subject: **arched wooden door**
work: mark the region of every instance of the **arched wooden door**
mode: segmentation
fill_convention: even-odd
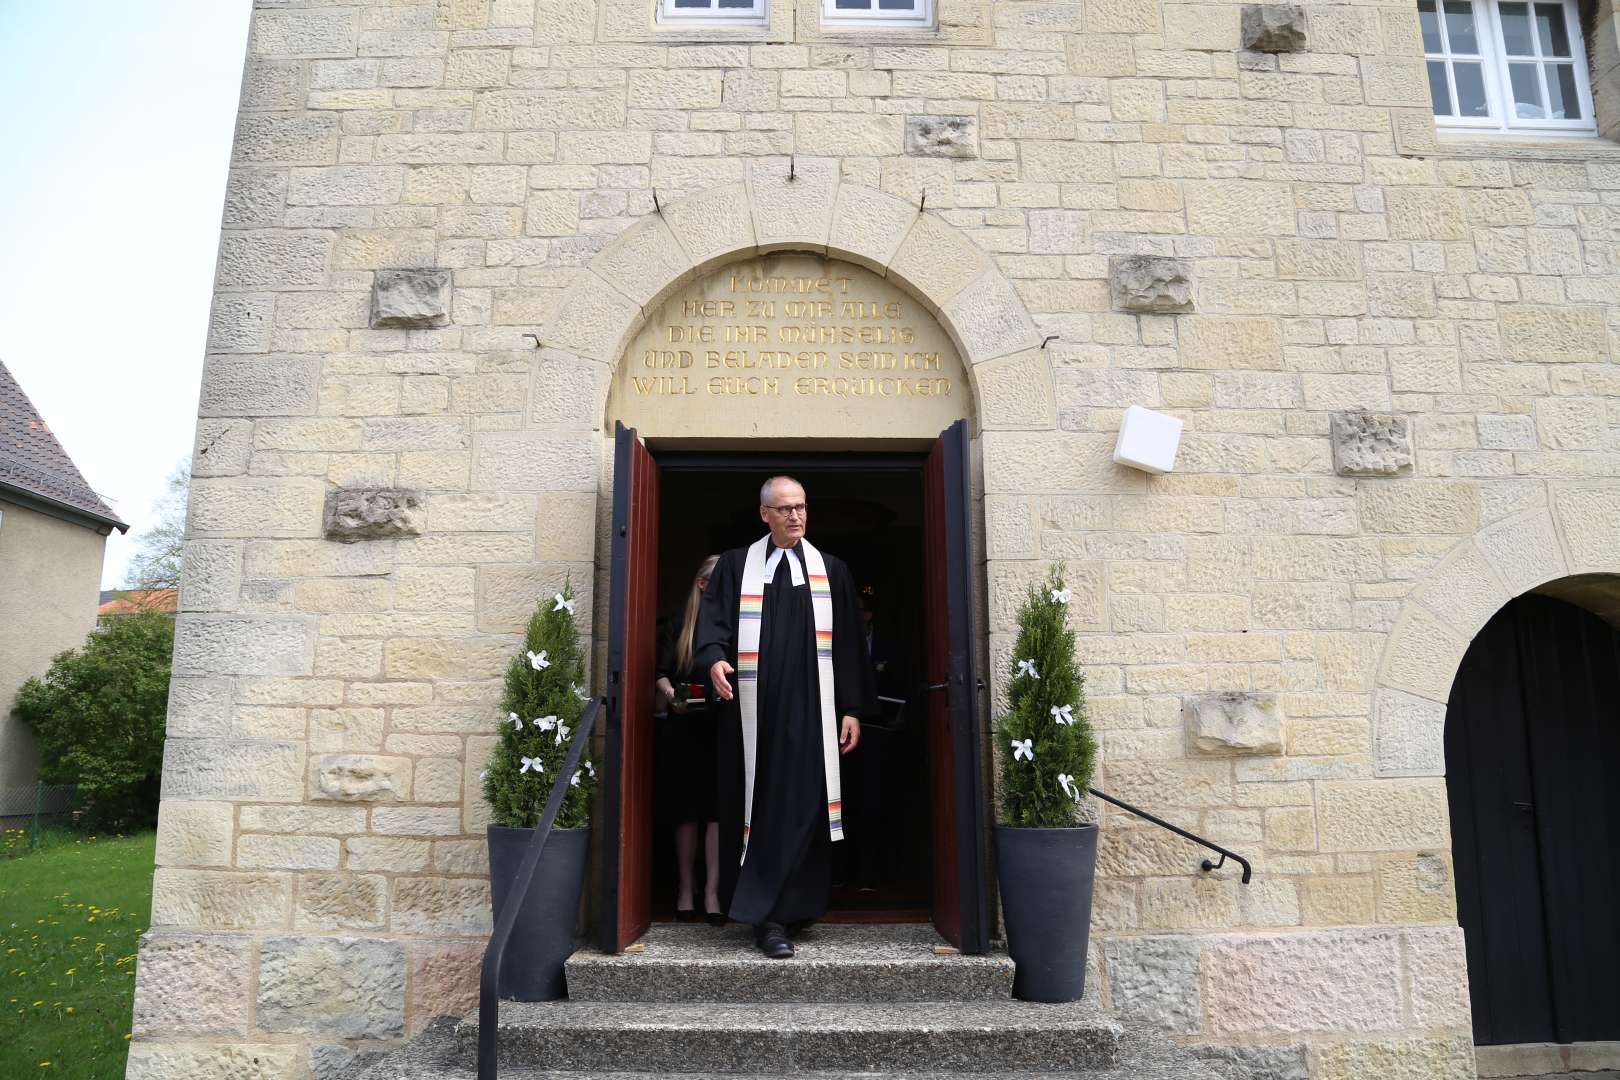
[[[1476,636],[1456,676],[1448,705],[1445,750],[1460,924],[1465,934],[1476,1044],[1620,1040],[1620,747],[1620,635],[1603,620],[1565,601],[1532,595],[1511,602]]]

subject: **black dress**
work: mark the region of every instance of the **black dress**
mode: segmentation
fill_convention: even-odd
[[[738,700],[715,703],[719,750],[720,900],[732,918],[744,922],[785,922],[818,918],[826,912],[830,878],[830,848],[813,610],[808,584],[793,586],[788,558],[802,558],[802,545],[780,561],[765,591],[757,688],[758,735],[751,831],[746,863],[740,866],[745,778]],[[833,655],[836,716],[868,717],[875,703],[874,683],[855,588],[844,562],[825,555],[833,608]],[[705,670],[720,658],[736,665],[738,604],[747,548],[726,551],[715,567],[703,599],[694,645],[697,661]]]
[[[675,672],[676,636],[672,629],[660,635],[656,677],[668,678],[680,695],[690,683],[701,687],[701,696],[690,696],[685,712],[678,712],[673,708],[655,717],[655,791],[662,817],[673,824],[716,821],[717,795],[716,791],[717,753],[714,716],[708,707],[713,698],[706,668],[699,668],[695,662],[685,672]]]

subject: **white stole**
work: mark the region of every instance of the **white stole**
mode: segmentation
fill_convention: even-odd
[[[743,826],[743,857],[745,861],[749,838],[757,756],[759,646],[768,566],[773,572],[780,557],[788,560],[795,585],[803,582],[795,556],[774,548],[769,534],[748,548],[741,586],[739,605],[737,686],[744,751],[745,783]],[[831,841],[843,840],[838,754],[839,740],[835,710],[832,646],[833,609],[825,561],[820,552],[805,538],[802,543],[813,607],[822,732],[823,760],[828,798],[827,811]],[[791,662],[791,658],[777,658],[778,663]]]

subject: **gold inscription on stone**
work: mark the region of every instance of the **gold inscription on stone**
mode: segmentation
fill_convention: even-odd
[[[862,268],[809,255],[775,255],[713,271],[668,299],[637,335],[621,365],[610,407],[647,434],[791,434],[782,422],[804,434],[932,434],[965,412],[961,364],[948,337],[926,309],[891,283]]]

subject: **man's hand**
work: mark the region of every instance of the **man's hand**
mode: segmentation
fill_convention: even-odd
[[[726,676],[735,672],[735,668],[727,661],[722,659],[715,662],[710,669],[710,675],[711,681],[718,696],[723,700],[729,701],[733,699],[733,689]]]
[[[840,737],[840,754],[846,754],[855,749],[860,740],[860,721],[852,715],[844,715],[842,719],[842,725]]]

